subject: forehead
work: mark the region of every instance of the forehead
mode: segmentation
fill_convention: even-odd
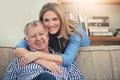
[[[57,16],[58,18],[58,13],[54,11],[50,10],[46,11],[43,15],[44,16],[50,17],[53,16]],[[50,15],[52,16],[47,16]]]
[[[43,24],[38,23],[37,22],[35,26],[31,25],[28,26],[28,33],[33,32],[37,32],[40,31],[38,32],[43,31],[41,32],[45,31],[45,29],[43,25]]]

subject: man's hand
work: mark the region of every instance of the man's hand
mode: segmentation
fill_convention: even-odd
[[[60,68],[55,62],[49,61],[39,59],[35,61],[35,63],[39,64],[48,69],[52,72],[54,73],[61,74],[62,74],[62,70],[61,72]]]
[[[20,61],[19,64],[20,66],[24,66],[31,62],[36,60],[37,58],[37,57],[36,53],[32,52],[28,52],[30,53],[25,54],[20,57]]]

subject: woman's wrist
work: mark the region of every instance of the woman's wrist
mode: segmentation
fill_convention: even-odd
[[[41,57],[40,52],[33,52],[35,56],[36,59],[40,59]]]

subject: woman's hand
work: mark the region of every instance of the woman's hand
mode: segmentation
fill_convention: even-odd
[[[30,53],[23,54],[20,58],[19,66],[20,64],[20,66],[24,66],[31,62],[36,60],[37,58],[37,57],[36,53],[32,52],[28,52]]]
[[[63,72],[59,69],[61,68],[54,62],[43,60],[39,59],[35,61],[35,63],[39,64],[48,69],[52,72],[54,73],[61,74]]]

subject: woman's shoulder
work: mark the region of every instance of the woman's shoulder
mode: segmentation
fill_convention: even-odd
[[[78,41],[80,44],[80,46],[89,46],[90,45],[90,41],[88,36],[87,35],[85,31],[81,26],[77,25],[74,26],[80,31],[80,32],[82,36],[81,38],[80,35],[76,33],[74,33],[74,34],[69,36],[70,42],[71,40]]]

